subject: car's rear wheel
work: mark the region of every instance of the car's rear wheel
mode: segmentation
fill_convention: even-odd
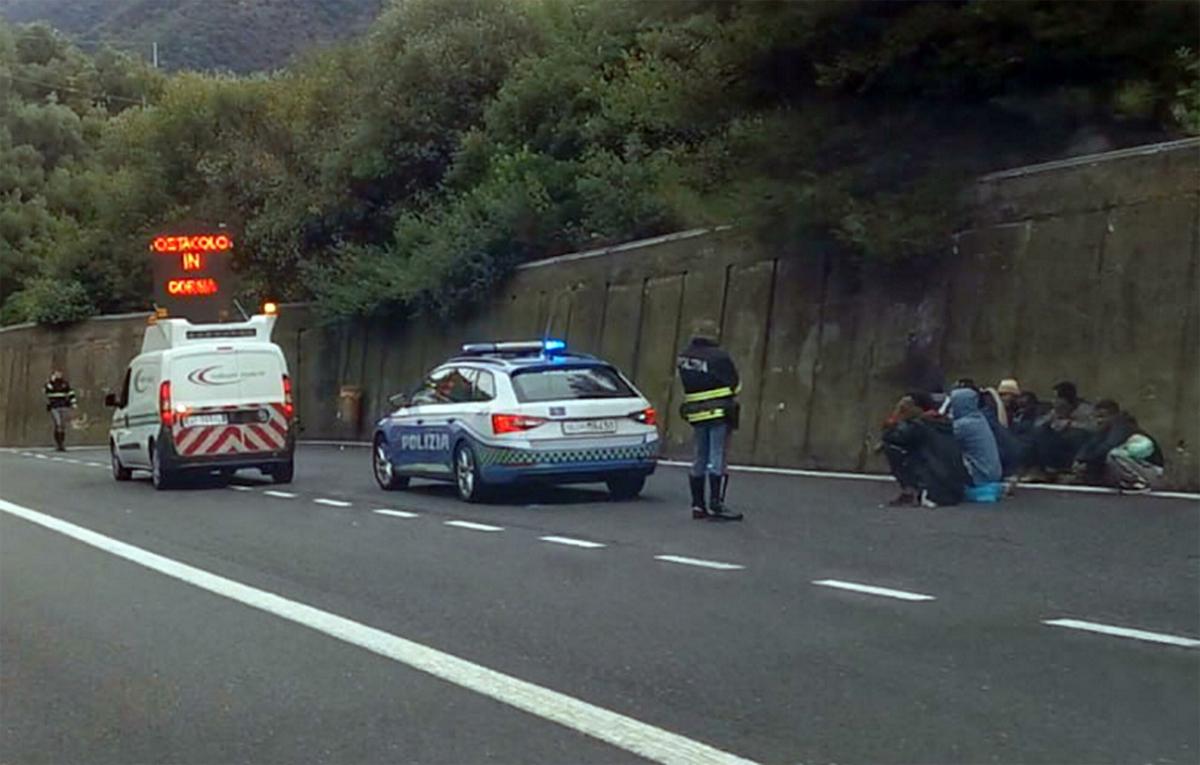
[[[292,483],[294,476],[294,460],[288,460],[287,462],[273,465],[270,469],[269,473],[274,483],[279,484]]]
[[[481,477],[477,460],[473,449],[470,444],[462,443],[456,448],[454,460],[455,470],[455,482],[460,499],[469,502],[478,502],[484,499],[486,492],[486,488]]]
[[[176,475],[164,465],[157,444],[153,444],[149,450],[149,455],[151,466],[151,477],[153,486],[157,490],[163,490],[171,488],[175,482]]]
[[[606,481],[611,498],[618,501],[631,500],[637,497],[643,491],[647,477],[640,475],[634,476],[619,476],[611,478]]]
[[[378,485],[385,490],[397,490],[406,488],[409,483],[409,478],[398,474],[387,453],[387,441],[381,436],[375,439],[372,460],[373,474]]]
[[[114,442],[110,442],[110,454],[112,473],[115,480],[120,481],[126,481],[131,480],[132,470],[123,466],[120,460],[118,452]]]

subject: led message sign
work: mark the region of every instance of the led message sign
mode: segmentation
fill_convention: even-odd
[[[231,277],[230,261],[235,242],[233,234],[220,227],[195,224],[181,224],[171,231],[154,236],[149,245],[155,288],[155,303],[170,315],[183,317],[195,322],[215,322],[229,317],[234,292],[227,283]]]

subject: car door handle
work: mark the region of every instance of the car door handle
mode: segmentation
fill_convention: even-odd
[[[447,423],[448,424],[452,424],[455,422],[455,418],[448,418]]]
[[[424,424],[424,420],[423,419],[419,419],[415,421],[417,425],[422,425]]]

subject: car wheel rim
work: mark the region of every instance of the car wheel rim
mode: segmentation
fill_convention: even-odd
[[[157,484],[161,483],[162,478],[159,463],[152,449],[150,454],[151,470],[152,478],[154,483]]]
[[[460,493],[465,497],[472,497],[475,478],[471,453],[465,449],[459,451],[458,466],[458,482]]]
[[[375,455],[375,471],[377,481],[382,484],[387,484],[391,482],[393,471],[392,466],[386,455],[382,443],[376,446]]]
[[[111,464],[114,475],[119,474],[121,468],[115,448],[110,447],[110,452]]]

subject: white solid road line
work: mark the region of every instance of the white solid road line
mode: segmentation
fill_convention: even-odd
[[[1181,637],[1129,628],[1118,627],[1074,619],[1056,619],[1054,620],[1044,620],[1044,624],[1115,636],[1190,648],[1200,647],[1200,639]]]
[[[740,570],[746,568],[742,565],[671,555],[656,555],[656,560],[719,570]]]
[[[453,520],[449,521],[444,521],[444,525],[478,531],[495,532],[504,531],[503,527],[458,520]]]
[[[344,508],[353,506],[351,502],[324,498],[318,498],[313,500],[314,503],[333,507]]]
[[[874,586],[835,580],[828,579],[812,581],[813,584],[823,586],[888,597],[909,601],[925,601],[936,600],[933,596]]]
[[[46,460],[47,459],[46,455],[42,454],[34,454],[33,456],[38,459]]]
[[[245,492],[253,491],[253,488],[248,486],[232,484],[228,487],[232,490],[238,491]]]
[[[420,516],[417,513],[399,510],[385,509],[376,509],[371,512],[378,514],[401,518],[415,518]]]
[[[298,495],[294,493],[276,490],[265,490],[262,494],[276,498],[291,499],[296,498]]]
[[[551,535],[538,538],[542,541],[565,545],[591,549],[603,548],[607,545],[586,540]]]
[[[642,757],[669,765],[753,765],[752,761],[618,713],[520,679],[387,632],[179,562],[2,499],[0,510],[57,532],[151,570],[360,647],[453,684],[605,742]]]

